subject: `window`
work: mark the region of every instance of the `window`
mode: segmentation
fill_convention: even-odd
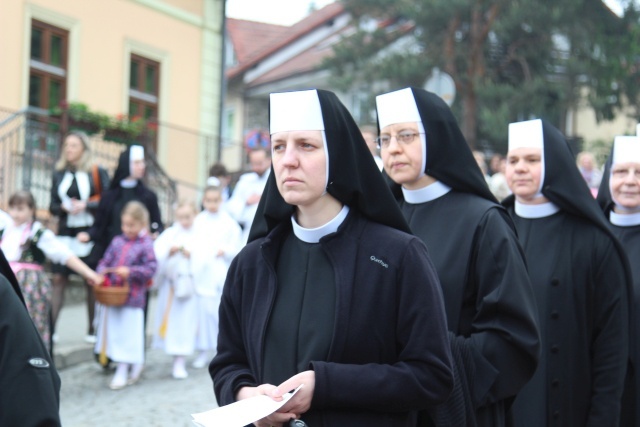
[[[158,116],[159,94],[159,81],[160,63],[138,55],[132,54],[130,62],[129,105],[129,118],[139,117],[143,118],[147,121],[157,121]],[[150,138],[148,142],[155,152],[157,148],[157,135],[154,133],[153,135],[149,134]]]
[[[65,30],[37,20],[32,20],[31,33],[30,60],[29,87],[29,105],[45,109],[49,109],[59,105],[66,97],[67,75],[68,45],[69,32]]]

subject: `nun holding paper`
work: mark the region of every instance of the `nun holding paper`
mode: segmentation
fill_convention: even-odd
[[[618,238],[624,249],[629,260],[633,281],[633,286],[631,302],[631,315],[630,354],[631,366],[627,373],[627,380],[623,396],[621,426],[640,426],[640,396],[638,392],[640,388],[640,327],[638,323],[638,310],[640,310],[640,125],[638,125],[638,136],[620,136],[615,138],[611,156],[606,164],[603,179],[598,194],[598,201],[603,209],[609,221],[609,225],[614,235]]]
[[[417,411],[446,400],[452,388],[452,368],[442,296],[436,274],[424,244],[410,233],[352,117],[332,92],[316,90],[270,94],[270,128],[272,148],[272,169],[246,246],[232,262],[222,294],[218,351],[209,368],[220,406],[261,394],[277,399],[303,383],[297,394],[276,412],[254,423],[257,427],[280,426],[297,417],[313,427],[332,426],[415,426]]]
[[[534,377],[517,396],[512,408],[516,426],[618,426],[620,418],[620,404],[628,358],[628,295],[631,284],[627,260],[623,250],[609,229],[607,222],[577,168],[566,140],[558,130],[542,119],[509,124],[509,149],[507,157],[506,178],[513,195],[503,201],[514,220],[527,260],[537,304],[541,330],[542,356]]]

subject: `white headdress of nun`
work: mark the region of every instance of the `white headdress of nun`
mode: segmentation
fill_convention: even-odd
[[[326,161],[326,176],[325,189],[327,185],[329,177],[329,158],[323,117],[317,90],[302,91],[275,93],[270,93],[270,134],[293,131],[321,131]]]
[[[422,144],[422,164],[420,177],[425,174],[427,155],[425,130],[415,100],[412,90],[408,88],[380,95],[376,97],[376,105],[380,130],[390,125],[400,123],[417,122]]]
[[[618,136],[614,138],[614,143],[612,157],[611,171],[613,171],[615,165],[621,163],[640,163],[640,137],[636,136]],[[620,210],[626,210],[615,199],[614,194],[611,188],[611,175],[609,178],[609,191],[614,202]]]
[[[508,152],[520,148],[539,148],[541,151],[541,174],[539,187],[537,193],[534,197],[539,197],[543,196],[542,189],[544,182],[545,173],[544,150],[543,123],[540,119],[513,123],[509,123],[508,134]]]
[[[144,149],[142,146],[138,145],[133,145],[130,147],[129,158],[129,173],[131,176],[132,169],[132,165],[134,161],[144,160]]]

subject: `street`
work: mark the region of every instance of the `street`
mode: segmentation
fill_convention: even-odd
[[[147,351],[147,362],[141,380],[136,384],[119,391],[109,390],[108,385],[114,371],[105,371],[95,362],[85,362],[59,371],[62,383],[60,410],[62,425],[66,427],[138,426],[171,427],[193,426],[190,414],[208,410],[217,406],[214,395],[211,381],[206,368],[197,370],[188,366],[189,378],[182,380],[176,380],[171,377],[171,358],[159,350],[151,349]]]

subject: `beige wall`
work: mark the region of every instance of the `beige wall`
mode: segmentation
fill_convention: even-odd
[[[32,17],[70,30],[67,100],[86,103],[93,109],[114,115],[128,113],[129,56],[133,52],[160,62],[161,68],[159,121],[191,130],[217,134],[217,109],[203,117],[201,111],[204,105],[219,105],[219,75],[214,72],[218,64],[203,66],[203,57],[210,44],[214,50],[219,30],[215,23],[222,10],[222,0],[215,1],[213,20],[211,10],[205,18],[204,0],[3,0],[0,22],[0,107],[17,110],[28,105],[28,84],[30,21]],[[201,184],[204,165],[202,153],[212,156],[210,147],[203,148],[200,137],[177,137],[176,132],[160,133],[158,158],[172,178]],[[206,96],[212,98],[203,101],[202,88],[205,83],[211,86]],[[209,79],[218,79],[213,84],[204,78]]]
[[[619,112],[616,118],[612,121],[602,121],[598,123],[593,109],[585,107],[581,107],[575,115],[574,132],[575,136],[581,136],[587,143],[595,141],[604,141],[608,143],[612,143],[615,136],[622,135],[634,135],[636,131],[636,125],[639,119],[629,118],[627,111]]]

